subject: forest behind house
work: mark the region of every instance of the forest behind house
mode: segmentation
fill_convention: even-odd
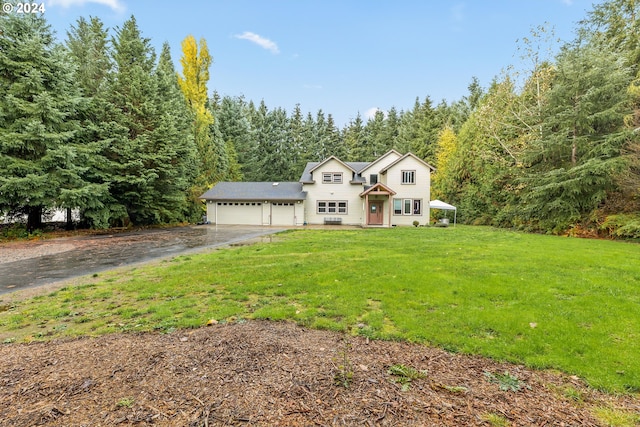
[[[370,161],[391,149],[404,153],[411,151],[435,167],[431,196],[457,206],[459,222],[558,234],[640,238],[640,21],[640,1],[610,0],[593,6],[575,30],[575,40],[556,42],[551,28],[542,24],[516,43],[524,65],[517,69],[509,65],[485,87],[475,78],[468,84],[468,94],[458,101],[435,103],[427,94],[417,96],[412,109],[379,111],[367,119],[354,112],[355,118],[340,128],[329,112],[303,112],[298,104],[291,112],[238,96],[219,96],[215,89],[215,71],[206,41],[187,36],[182,43],[181,69],[176,70],[167,42],[158,55],[133,16],[117,28],[107,29],[98,17],[80,18],[67,32],[64,43],[58,43],[43,15],[0,14],[0,218],[26,218],[29,231],[41,227],[42,216],[55,209],[78,210],[82,227],[98,228],[200,221],[203,209],[199,196],[218,181],[297,181],[306,163],[333,155],[345,161]]]

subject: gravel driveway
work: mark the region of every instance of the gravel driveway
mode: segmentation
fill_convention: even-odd
[[[26,289],[122,266],[204,249],[227,245],[270,235],[285,229],[283,228],[243,226],[223,226],[207,225],[148,230],[140,231],[47,240],[35,242],[13,242],[0,245],[0,294]]]

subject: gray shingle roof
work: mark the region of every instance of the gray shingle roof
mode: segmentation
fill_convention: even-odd
[[[293,200],[291,201],[304,200],[306,197],[306,192],[302,191],[302,184],[299,182],[280,182],[276,184],[272,182],[219,182],[199,198],[207,200],[227,200],[250,201],[258,200],[263,201],[278,201]]]
[[[322,162],[308,162],[303,172],[299,181],[302,183],[309,183],[313,182],[312,175],[310,171],[320,164]],[[343,162],[348,166],[357,172],[359,172],[371,163],[369,162]],[[357,174],[354,182],[364,182],[365,180],[358,175]]]

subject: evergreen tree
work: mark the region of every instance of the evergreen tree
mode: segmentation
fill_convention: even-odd
[[[98,18],[93,17],[88,21],[80,17],[76,24],[68,31],[66,44],[71,61],[75,66],[74,79],[87,100],[85,107],[80,112],[80,129],[75,139],[82,150],[79,151],[79,163],[85,166],[84,179],[97,187],[94,198],[81,204],[80,214],[82,225],[97,228],[107,228],[113,219],[126,217],[126,210],[112,195],[110,189],[112,178],[117,168],[108,158],[109,148],[114,137],[122,136],[127,130],[112,120],[116,117],[115,107],[107,100],[114,69],[108,42],[108,32]]]
[[[329,139],[329,131],[326,120],[324,112],[320,109],[316,114],[315,125],[315,130],[311,144],[315,153],[316,158],[321,159],[325,159],[333,154],[328,151]]]
[[[350,122],[344,132],[344,142],[348,149],[348,161],[366,161],[366,140],[364,124],[359,113],[358,113],[355,119]]]
[[[628,136],[623,120],[628,111],[628,96],[626,90],[630,81],[630,74],[620,55],[592,41],[586,44],[578,41],[573,45],[565,46],[558,57],[556,78],[550,91],[545,113],[543,137],[530,147],[530,159],[532,166],[525,201],[524,215],[544,230],[558,232],[577,222],[585,215],[596,209],[614,187],[615,177],[625,166],[620,152]]]
[[[386,139],[387,135],[385,127],[385,122],[384,111],[378,110],[374,113],[374,117],[369,119],[365,127],[366,139],[368,143],[365,147],[363,161],[372,161],[374,160],[386,152],[391,147],[391,143]]]
[[[314,162],[323,160],[321,149],[317,146],[319,139],[317,134],[318,132],[316,122],[311,113],[309,111],[303,123],[303,140],[304,142],[302,150],[304,154],[305,164],[310,161]]]
[[[161,131],[157,129],[164,116],[163,105],[159,101],[158,88],[159,80],[153,75],[155,66],[155,54],[149,39],[143,38],[138,28],[135,18],[133,16],[120,27],[116,29],[116,35],[112,39],[114,61],[116,70],[109,92],[109,100],[115,108],[114,121],[127,131],[123,134],[115,134],[106,154],[114,166],[111,187],[112,195],[126,208],[126,216],[122,219],[122,223],[149,224],[173,220],[165,206],[166,199],[162,193],[170,184],[165,181],[172,179],[163,165],[172,163],[171,147],[165,146]],[[170,131],[166,119],[162,124],[163,130]]]
[[[41,226],[41,216],[44,210],[56,207],[77,208],[91,196],[92,189],[82,178],[83,170],[78,163],[78,147],[72,142],[79,129],[77,114],[82,105],[82,100],[73,79],[73,70],[62,46],[56,44],[52,33],[43,16],[32,14],[0,14],[0,91],[3,95],[0,104],[0,211],[9,214],[27,213],[28,217],[27,225],[30,230]]]
[[[191,127],[193,117],[180,90],[168,43],[164,42],[163,46],[155,72],[157,83],[157,105],[158,119],[151,136],[151,146],[154,153],[154,159],[146,166],[154,168],[158,176],[153,183],[153,190],[156,195],[154,202],[154,207],[161,222],[178,222],[187,219],[198,220],[199,209],[189,204],[193,197],[189,192],[196,177],[197,163],[197,149]]]
[[[235,161],[240,170],[229,171],[231,176],[227,179],[235,180],[244,179],[251,181],[256,169],[256,151],[246,104],[242,98],[223,97],[218,108],[215,111],[217,124],[222,138],[226,142],[227,148],[227,155],[229,162],[231,168],[236,167]]]
[[[337,157],[342,160],[346,160],[348,155],[348,151],[346,146],[343,142],[341,134],[339,130],[335,124],[334,120],[331,114],[328,114],[327,119],[326,136],[327,134],[326,143],[326,151],[328,155],[332,155]]]
[[[435,149],[439,131],[445,125],[437,117],[433,108],[431,99],[427,96],[422,104],[417,97],[412,111],[403,115],[401,123],[398,130],[398,140],[397,145],[403,152],[410,151],[417,155],[429,163],[435,163]]]
[[[288,133],[289,147],[293,154],[292,164],[294,180],[298,180],[307,163],[313,158],[310,152],[310,139],[305,137],[305,126],[299,103],[294,108],[291,118],[290,116]]]
[[[292,154],[287,145],[287,136],[288,118],[285,110],[280,107],[267,113],[264,120],[263,125],[259,132],[258,146],[258,150],[260,161],[260,169],[263,174],[262,180],[279,181],[287,181],[292,179],[291,175],[293,171],[292,159]]]
[[[383,140],[385,141],[385,145],[386,151],[393,149],[398,150],[398,139],[399,131],[401,120],[400,115],[395,107],[391,107],[387,114],[386,121],[384,129],[384,133]]]

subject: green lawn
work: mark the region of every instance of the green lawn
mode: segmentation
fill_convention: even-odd
[[[159,330],[167,332],[179,328],[204,326],[208,320],[231,321],[254,318],[295,321],[305,326],[341,330],[380,339],[400,339],[440,346],[451,351],[483,355],[540,368],[555,368],[584,378],[591,386],[609,391],[640,392],[640,244],[534,235],[485,228],[460,226],[447,228],[412,228],[352,230],[298,230],[277,235],[274,242],[220,250],[206,254],[183,256],[153,266],[101,274],[100,282],[65,288],[54,293],[15,304],[0,303],[0,339],[8,343],[65,336],[92,335],[123,331]]]

